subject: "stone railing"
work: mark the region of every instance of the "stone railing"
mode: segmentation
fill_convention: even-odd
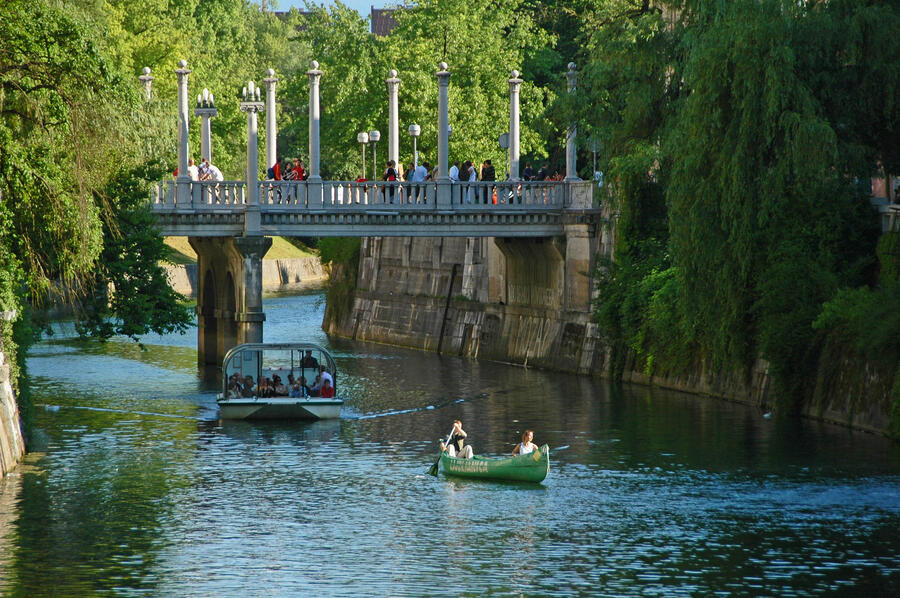
[[[178,203],[176,191],[178,182],[170,180],[161,182],[155,189],[151,199],[154,208],[172,208],[199,209],[241,205],[246,203],[245,186],[244,181],[190,181],[190,202],[186,204],[184,202]]]
[[[264,212],[269,208],[292,210],[329,210],[383,208],[406,211],[422,211],[448,209],[459,211],[483,211],[487,209],[498,209],[531,212],[547,210],[578,210],[591,208],[590,183],[493,181],[465,182],[449,183],[449,203],[437,206],[438,184],[431,181],[421,183],[373,181],[360,182],[342,181],[323,181],[320,186],[304,181],[266,181],[258,182],[260,203]],[[244,181],[189,181],[189,203],[176,201],[177,181],[164,181],[158,185],[151,199],[154,209],[185,209],[236,208],[247,204],[246,189]]]

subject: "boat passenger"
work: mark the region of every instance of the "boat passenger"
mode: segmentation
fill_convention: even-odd
[[[525,455],[534,452],[538,447],[532,442],[533,438],[533,430],[525,430],[522,436],[522,441],[518,443],[512,452],[513,455]]]
[[[257,396],[263,398],[268,398],[274,396],[274,388],[271,384],[271,381],[266,377],[264,377],[260,380],[257,391]]]
[[[305,377],[301,376],[291,387],[291,396],[295,398],[305,398],[310,396],[310,392]]]
[[[335,396],[335,392],[334,388],[331,384],[329,379],[324,379],[322,385],[320,397],[325,398],[332,398]]]
[[[454,420],[453,425],[453,429],[449,441],[446,445],[442,442],[440,450],[448,452],[450,457],[457,457],[469,459],[473,457],[473,451],[470,445],[464,444],[468,434],[463,430],[461,420]]]
[[[309,389],[309,396],[315,397],[320,396],[321,387],[322,383],[322,379],[320,375],[317,374],[313,384]]]
[[[252,376],[248,375],[244,380],[243,389],[243,396],[247,398],[255,396],[254,380]]]
[[[288,387],[283,384],[279,376],[276,374],[273,378],[273,388],[274,396],[288,396]]]
[[[327,379],[333,388],[334,382],[333,378],[324,365],[319,366],[319,373],[322,383]]]
[[[305,356],[301,359],[300,363],[300,367],[305,369],[309,368],[317,371],[319,366],[318,362],[316,358],[312,356],[312,350],[306,350]]]

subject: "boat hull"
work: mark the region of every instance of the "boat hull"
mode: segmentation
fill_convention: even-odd
[[[281,419],[297,419],[310,420],[338,418],[344,401],[339,399],[273,397],[265,398],[218,399],[220,419],[229,419],[272,420]]]
[[[549,471],[549,449],[548,445],[543,445],[537,453],[533,453],[505,458],[494,458],[476,457],[469,459],[451,457],[445,453],[441,457],[441,465],[445,475],[470,478],[533,482],[540,482],[545,479]]]

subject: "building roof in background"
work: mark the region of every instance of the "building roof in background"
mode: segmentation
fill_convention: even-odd
[[[398,23],[394,17],[394,14],[405,9],[403,7],[384,9],[378,9],[371,5],[370,31],[373,35],[382,36],[388,36]],[[290,11],[267,10],[263,9],[267,13],[276,17],[284,19],[290,14]],[[310,16],[314,12],[304,10],[292,9],[297,11],[301,17],[305,17]],[[303,30],[305,26],[301,24],[296,29]]]
[[[371,34],[379,36],[388,36],[393,28],[395,28],[398,24],[393,15],[397,12],[403,10],[402,8],[386,9],[377,9],[373,6],[371,9]]]

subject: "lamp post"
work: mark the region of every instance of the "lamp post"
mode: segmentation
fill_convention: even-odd
[[[507,179],[511,178],[512,172],[511,174],[510,166],[511,162],[510,157],[510,135],[507,131],[499,136],[498,141],[500,148],[504,150],[506,157],[506,167]],[[516,180],[515,178],[511,180]]]
[[[377,143],[380,139],[380,132],[377,130],[373,130],[369,132],[369,139],[373,144],[373,179],[377,179],[377,172],[378,168],[377,163]]]
[[[362,152],[362,178],[366,180],[365,151],[365,147],[369,140],[369,135],[365,132],[360,132],[357,136],[357,141],[361,144]]]
[[[414,149],[414,166],[416,169],[418,165],[417,142],[417,138],[421,132],[421,127],[417,124],[411,124],[408,129],[409,133],[413,139]]]
[[[210,93],[205,87],[202,94],[197,96],[197,104],[194,110],[194,115],[201,117],[201,157],[205,157],[212,163],[213,160],[211,150],[211,124],[210,119],[217,116],[217,110],[214,103],[214,95]]]
[[[576,165],[576,144],[577,126],[574,121],[569,124],[567,133],[566,150],[566,181],[577,181],[581,179],[577,176]],[[568,93],[573,95],[576,89],[577,77],[576,66],[574,62],[568,63],[568,70],[566,74]]]
[[[246,169],[247,205],[245,211],[245,236],[260,236],[260,217],[258,174],[258,113],[264,112],[265,106],[261,98],[260,90],[251,79],[241,93],[243,99],[239,104],[240,111],[247,113],[247,162]]]

